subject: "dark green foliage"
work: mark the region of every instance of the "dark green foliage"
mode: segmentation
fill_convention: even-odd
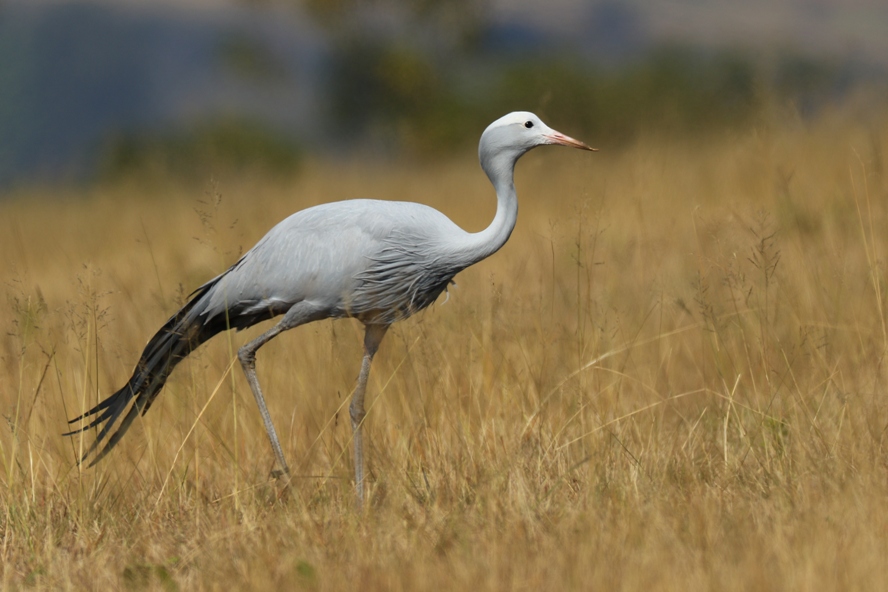
[[[205,179],[207,175],[254,170],[267,174],[278,175],[292,174],[298,167],[301,157],[300,149],[286,136],[259,124],[238,120],[220,120],[212,122],[204,122],[183,130],[143,133],[133,132],[114,135],[105,143],[102,153],[100,176],[105,179],[114,179],[136,174],[158,174],[184,178]]]
[[[709,53],[678,47],[658,48],[632,64],[617,68],[604,68],[570,54],[549,54],[533,59],[480,64],[468,77],[461,70],[411,48],[364,42],[342,47],[333,62],[330,114],[341,130],[354,137],[369,130],[388,130],[393,143],[412,156],[432,155],[475,142],[480,129],[495,117],[512,110],[533,110],[556,126],[569,120],[571,132],[601,141],[616,142],[630,140],[642,131],[674,133],[704,133],[745,125],[763,112],[768,103],[800,88],[797,83],[787,87],[771,83],[771,74],[748,57],[733,52]],[[804,92],[822,92],[830,83],[828,76],[803,87]]]
[[[598,138],[616,140],[630,138],[642,130],[677,132],[701,132],[744,124],[760,111],[762,101],[756,69],[750,61],[731,54],[699,55],[687,50],[668,48],[655,51],[635,65],[620,69],[596,68],[587,63],[569,59],[543,60],[511,66],[502,77],[498,91],[500,110],[526,105],[548,119],[570,121],[574,131]]]
[[[366,125],[374,118],[414,117],[429,108],[429,104],[445,90],[436,68],[424,55],[407,47],[387,46],[366,41],[348,43],[339,49],[333,59],[331,111],[337,122],[344,126]]]

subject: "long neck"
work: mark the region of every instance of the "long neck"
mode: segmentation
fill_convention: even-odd
[[[497,200],[497,207],[494,219],[487,228],[477,233],[472,233],[461,250],[468,266],[478,262],[488,257],[500,249],[508,240],[516,224],[518,211],[518,203],[513,178],[514,168],[517,157],[510,155],[503,155],[491,162],[481,162],[483,167],[495,189]]]

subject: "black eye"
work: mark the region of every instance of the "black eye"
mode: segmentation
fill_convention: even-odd
[[[523,125],[528,129],[533,127],[533,125],[534,125],[532,121],[528,121]]]

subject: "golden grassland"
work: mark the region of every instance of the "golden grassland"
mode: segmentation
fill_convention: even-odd
[[[419,201],[437,207],[467,229],[480,230],[494,216],[493,192],[474,161],[395,167],[310,165],[290,183],[236,177],[202,188],[133,183],[86,190],[19,192],[0,203],[0,278],[4,295],[0,357],[0,546],[3,589],[612,590],[876,590],[888,583],[888,419],[885,255],[888,251],[888,124],[833,114],[811,123],[792,120],[690,141],[651,137],[594,155],[561,149],[536,150],[519,163],[516,182],[521,203],[518,227],[503,251],[459,275],[448,300],[392,328],[375,361],[368,393],[369,506],[363,516],[355,511],[347,404],[359,368],[361,328],[355,321],[319,322],[285,334],[259,351],[258,371],[295,477],[287,489],[269,477],[274,455],[233,352],[266,326],[218,337],[178,367],[158,400],[108,458],[90,470],[74,462],[93,436],[62,438],[66,421],[125,382],[145,342],[194,288],[221,271],[287,213],[324,201],[366,196]]]

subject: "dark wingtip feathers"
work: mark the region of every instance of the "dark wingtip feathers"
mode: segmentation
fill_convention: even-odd
[[[109,453],[125,434],[138,414],[147,410],[162,388],[167,378],[175,366],[195,348],[214,335],[228,328],[224,318],[206,324],[201,318],[201,300],[212,288],[220,277],[203,285],[191,295],[190,299],[148,342],[130,379],[125,386],[81,415],[69,421],[70,425],[82,420],[85,424],[64,434],[69,437],[94,428],[100,429],[94,441],[78,461],[78,465],[84,463],[95,451],[99,450],[88,466],[92,467]],[[109,439],[109,434],[127,407],[131,407]],[[107,437],[107,442],[99,449]]]
[[[78,464],[82,464],[101,444],[113,427],[119,417],[128,405],[136,396],[135,389],[131,387],[134,377],[124,387],[82,415],[68,422],[73,423],[79,420],[84,421],[94,415],[98,415],[87,424],[63,434],[63,436],[72,436],[84,432],[105,422],[91,445],[78,460]],[[123,435],[129,425],[121,425],[109,441],[89,466],[93,466],[100,458],[104,457]],[[134,407],[138,407],[138,401]]]

